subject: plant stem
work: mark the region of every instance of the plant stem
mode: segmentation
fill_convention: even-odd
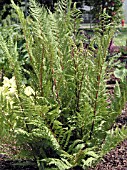
[[[100,82],[102,70],[102,64],[100,60],[100,55],[99,57],[98,64],[98,68],[99,72],[97,76],[97,90],[95,96],[95,101],[93,115],[94,113],[94,118],[92,124],[90,132],[90,136],[89,139],[93,138],[92,137],[93,132],[94,130],[95,120],[97,108],[98,96],[100,88],[100,83],[102,82]]]
[[[40,83],[40,88],[41,96],[45,95],[44,94],[43,92],[43,88],[42,81],[43,81],[42,78],[43,80],[42,73],[43,75],[42,71],[43,73],[43,61],[44,55],[43,57],[44,53],[44,48],[43,46],[42,51],[41,63],[40,70],[40,81],[39,79]]]

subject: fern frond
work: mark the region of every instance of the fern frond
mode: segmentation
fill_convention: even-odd
[[[102,149],[100,153],[102,157],[107,154],[110,150],[114,149],[118,144],[127,138],[127,128],[123,126],[122,129],[116,128],[115,130],[111,129],[111,130],[107,132],[107,136],[102,146]]]
[[[6,93],[3,92],[0,99],[3,105],[0,109],[0,120],[5,120],[7,130],[9,127],[8,122],[11,123],[11,128],[15,134],[15,138],[17,143],[24,148],[29,148],[27,152],[31,152],[31,156],[37,160],[40,169],[53,168],[62,170],[65,169],[75,168],[78,166],[85,168],[89,166],[94,162],[99,159],[98,152],[102,156],[107,153],[108,144],[110,148],[125,138],[126,129],[113,131],[112,135],[108,133],[116,118],[121,112],[127,99],[127,89],[125,76],[124,75],[121,83],[116,83],[113,97],[108,94],[107,81],[112,73],[112,69],[119,63],[111,64],[115,61],[107,61],[109,43],[113,35],[113,31],[107,24],[105,30],[99,28],[90,45],[94,50],[94,43],[97,43],[98,48],[95,53],[89,49],[84,49],[84,38],[79,34],[80,18],[81,12],[76,9],[76,5],[65,0],[59,1],[53,13],[33,0],[30,1],[30,15],[25,18],[23,11],[12,1],[12,5],[18,15],[21,25],[22,43],[21,48],[18,47],[19,39],[14,39],[10,36],[8,37],[0,35],[0,45],[2,50],[9,62],[13,70],[13,74],[15,78],[16,87],[13,95],[8,94],[10,90],[10,86],[6,89]],[[24,75],[22,74],[23,66],[18,60],[23,56],[27,56],[27,61],[24,60],[24,66],[28,73],[27,82],[24,83]],[[8,95],[12,101],[11,107],[8,103]],[[109,143],[112,137],[113,141],[110,146]],[[7,114],[4,119],[2,113]],[[2,128],[6,127],[3,123]],[[15,31],[12,28],[12,33]],[[121,134],[121,139],[118,138]],[[110,100],[110,103],[106,102]]]
[[[69,169],[73,167],[66,159],[62,158],[61,157],[61,161],[60,159],[46,158],[48,159],[43,159],[39,161],[41,163],[39,164],[44,163],[45,163],[50,166],[53,165],[55,165],[56,168],[60,170],[65,170]]]

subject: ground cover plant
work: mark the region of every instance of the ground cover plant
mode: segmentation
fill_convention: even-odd
[[[117,28],[119,29],[116,31],[116,35],[114,37],[114,42],[115,40],[116,45],[125,46],[126,45],[127,35],[127,27],[126,26],[124,27]]]
[[[116,62],[117,58],[112,58],[107,61],[108,49],[110,41],[114,34],[114,26],[105,22],[108,16],[105,13],[102,17],[103,26],[106,25],[104,30],[98,27],[90,45],[94,50],[84,49],[84,36],[79,32],[81,15],[80,11],[76,9],[76,5],[66,1],[62,1],[57,4],[54,13],[42,6],[42,7],[33,0],[30,0],[30,15],[25,17],[23,12],[12,0],[12,5],[18,15],[20,25],[17,30],[10,26],[9,34],[5,37],[3,32],[0,33],[0,40],[1,54],[5,56],[9,64],[11,72],[11,77],[3,76],[3,84],[0,88],[0,124],[1,122],[0,131],[2,137],[9,137],[16,142],[16,145],[20,146],[20,153],[25,158],[30,158],[36,160],[39,170],[59,170],[65,170],[86,169],[96,163],[107,153],[119,143],[127,137],[127,130],[125,127],[112,129],[114,121],[120,114],[126,102],[127,91],[126,80],[126,69],[123,67],[118,67],[120,63]],[[115,75],[120,78],[120,84],[116,81],[113,96],[109,95],[107,87],[107,82],[115,68]],[[20,61],[21,53],[27,62],[27,68]],[[19,45],[19,34],[22,35],[22,49]],[[98,47],[95,54],[93,51],[95,50],[93,45],[96,41]]]
[[[116,30],[116,35],[114,37],[114,42],[116,45],[121,47],[121,53],[122,51],[123,55],[126,55],[127,53],[127,28],[125,24],[125,27],[120,28],[122,27],[118,28],[117,32]]]

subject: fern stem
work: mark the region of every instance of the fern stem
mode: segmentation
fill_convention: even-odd
[[[94,116],[94,117],[91,128],[90,132],[90,136],[89,139],[93,138],[92,137],[93,132],[94,130],[95,120],[97,108],[98,97],[99,93],[101,80],[100,81],[101,77],[102,69],[104,61],[104,59],[102,64],[100,60],[101,54],[99,57],[98,64],[98,68],[99,72],[97,76],[97,90],[95,96],[94,110],[93,112]]]
[[[93,111],[94,115],[94,120],[93,120],[90,132],[90,136],[89,140],[90,138],[91,140],[94,129],[95,120],[97,107],[97,102],[99,90],[100,82],[100,74],[97,79],[98,79],[98,89],[96,93],[95,101],[94,108],[94,113]]]
[[[80,107],[79,104],[80,100],[80,96],[82,88],[83,81],[84,77],[84,68],[85,64],[84,63],[83,68],[81,79],[79,83],[79,88],[77,94],[77,108],[81,108]],[[81,111],[79,109],[77,110]]]
[[[57,85],[56,78],[54,78],[54,68],[53,68],[51,63],[51,67],[52,81],[52,90],[53,94],[55,94],[56,101],[60,104],[58,90],[57,89]]]
[[[102,51],[99,55],[98,58],[98,68],[99,72],[98,70],[97,83],[97,91],[95,95],[95,99],[94,110],[93,114],[94,112],[94,119],[92,123],[90,134],[90,138],[91,140],[92,136],[94,130],[95,120],[97,108],[97,102],[100,88],[101,78],[102,70],[104,63],[106,59],[107,53],[107,48],[105,46],[104,42],[101,41],[101,48],[103,48],[99,50]],[[109,37],[107,45],[108,46],[110,39]],[[103,56],[102,60],[101,62],[101,58]],[[102,37],[104,36],[102,35],[101,35]]]
[[[79,112],[79,99],[78,86],[77,75],[78,69],[76,61],[74,55],[75,57],[74,53],[74,49],[73,47],[71,54],[74,65],[75,70],[74,68],[75,80],[75,102],[76,108],[75,106],[75,111]]]
[[[31,63],[33,66],[33,61],[32,56],[30,52],[29,47],[25,33],[24,34],[24,35],[26,43],[26,48],[30,58]]]
[[[41,61],[40,72],[40,80],[39,78],[40,84],[40,88],[41,96],[43,96],[44,95],[43,90],[43,83],[42,85],[43,78],[42,73],[43,75],[42,71],[43,73],[43,63],[44,55],[43,57],[44,53],[44,48],[43,46],[42,53]]]

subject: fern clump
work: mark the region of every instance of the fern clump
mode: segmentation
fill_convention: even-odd
[[[79,32],[81,17],[81,12],[76,9],[76,4],[72,5],[71,1],[60,1],[56,6],[54,13],[42,6],[42,7],[33,0],[30,0],[30,15],[25,18],[23,12],[12,0],[12,7],[16,10],[21,26],[22,44],[22,49],[18,49],[18,39],[14,39],[10,35],[7,40],[0,33],[0,46],[10,65],[11,70],[13,70],[13,80],[15,85],[13,94],[9,93],[12,87],[10,83],[6,91],[2,89],[7,83],[4,81],[0,90],[1,94],[0,103],[1,101],[0,118],[2,124],[0,133],[6,135],[2,129],[6,128],[9,135],[10,133],[19,145],[24,154],[36,160],[40,169],[58,169],[62,170],[80,168],[87,168],[95,163],[121,141],[126,138],[127,128],[112,130],[111,128],[118,115],[120,115],[126,101],[126,78],[124,74],[120,84],[116,83],[113,97],[109,95],[107,87],[107,81],[110,77],[111,71],[114,67],[112,59],[107,61],[108,49],[109,43],[113,35],[113,31],[112,26],[106,25],[102,35],[102,30],[97,31],[90,45],[92,48],[95,41],[98,45],[98,49],[95,54],[88,49],[84,49],[84,38]],[[28,63],[26,70],[27,74],[27,79],[24,78],[24,67],[20,61],[19,63],[20,54],[24,54]],[[11,81],[11,79],[4,78],[4,80]],[[9,120],[10,126],[8,124]]]

